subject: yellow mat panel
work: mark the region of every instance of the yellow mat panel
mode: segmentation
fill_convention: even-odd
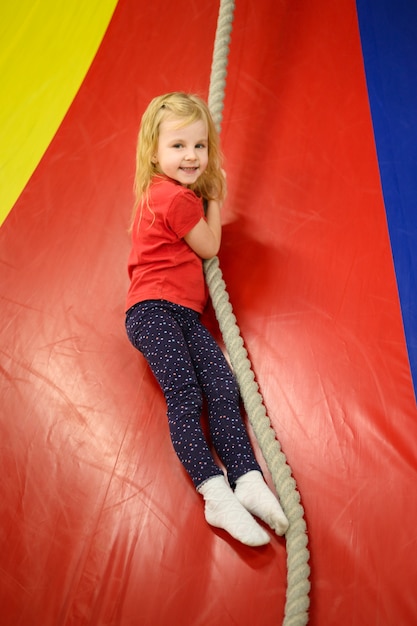
[[[0,99],[0,224],[4,221],[40,160],[60,124],[85,76],[101,42],[118,0],[21,0],[17,3],[0,2],[0,74],[1,78]]]

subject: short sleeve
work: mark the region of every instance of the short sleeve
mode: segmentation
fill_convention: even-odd
[[[181,189],[181,193],[177,194],[172,201],[167,214],[167,221],[169,226],[179,238],[183,238],[204,216],[202,200],[197,197],[191,190],[185,189]]]

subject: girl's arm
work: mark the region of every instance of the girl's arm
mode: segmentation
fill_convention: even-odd
[[[220,206],[219,201],[209,200],[206,215],[206,219],[201,219],[194,228],[185,235],[184,239],[187,243],[197,255],[204,259],[209,259],[217,255],[220,247],[221,237],[221,225]]]

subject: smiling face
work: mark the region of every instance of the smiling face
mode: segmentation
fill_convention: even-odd
[[[160,126],[157,152],[152,159],[158,170],[173,179],[185,186],[193,184],[206,169],[208,162],[208,133],[206,125],[203,120],[198,120],[185,126],[181,126],[181,119],[169,117],[161,122]]]

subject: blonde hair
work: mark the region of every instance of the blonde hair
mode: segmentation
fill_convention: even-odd
[[[153,155],[157,152],[159,136],[159,130],[161,122],[168,117],[178,118],[181,122],[180,126],[185,126],[201,120],[206,124],[208,135],[208,166],[195,183],[189,187],[202,199],[223,201],[226,193],[226,185],[225,178],[222,168],[222,156],[219,143],[219,136],[207,105],[200,97],[182,92],[173,92],[153,98],[142,116],[138,137],[136,156],[136,168],[134,184],[135,198],[135,205],[132,220],[132,224],[138,208],[145,204],[149,210],[148,193],[153,176],[158,173],[155,165],[152,161]]]

